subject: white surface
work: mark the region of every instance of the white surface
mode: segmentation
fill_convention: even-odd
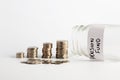
[[[16,52],[22,51],[26,52],[26,48],[30,46],[39,46],[40,50],[43,42],[49,41],[54,42],[59,39],[68,39],[70,35],[70,30],[74,25],[79,24],[94,24],[98,23],[107,24],[120,24],[120,9],[119,0],[0,0],[0,80],[27,80],[44,80],[52,80],[50,79],[58,80],[97,80],[120,80],[119,73],[120,75],[120,62],[118,61],[93,62],[88,61],[79,59],[71,60],[71,62],[67,64],[59,65],[31,65],[19,64],[20,60],[18,60],[10,56],[14,56]]]
[[[0,79],[3,80],[42,80],[40,79],[45,80],[119,80],[120,78],[119,73],[120,75],[120,62],[114,61],[106,61],[102,62],[90,61],[85,58],[78,58],[78,56],[77,56],[70,59],[70,63],[67,63],[59,65],[52,65],[50,64],[46,65],[42,64],[34,65],[21,64],[20,62],[21,60],[14,58],[0,58]]]

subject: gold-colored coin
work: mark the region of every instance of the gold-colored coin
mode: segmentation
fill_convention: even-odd
[[[68,41],[66,40],[58,40],[56,43],[57,48],[59,49],[63,49],[68,48]]]
[[[52,62],[52,60],[42,60],[42,64],[51,64]]]
[[[43,62],[39,59],[28,59],[27,62],[27,64],[41,64]]]
[[[46,43],[43,43],[43,48],[45,48],[49,49],[53,47],[52,43],[48,43],[50,42]]]
[[[55,65],[60,64],[61,64],[69,62],[68,60],[63,61],[65,60],[62,61],[60,60],[61,61],[58,60],[56,61],[54,61],[50,64],[57,64]]]
[[[42,61],[39,59],[29,59],[26,61],[21,62],[21,63],[30,64],[42,64]]]

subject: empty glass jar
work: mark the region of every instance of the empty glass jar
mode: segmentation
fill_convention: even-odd
[[[116,25],[100,24],[92,24],[88,25],[78,25],[74,27],[73,26],[72,39],[72,43],[71,48],[72,46],[71,50],[73,54],[77,54],[81,56],[83,56],[81,55],[91,58],[89,59],[98,60],[103,60],[107,58],[112,59],[120,59],[120,25]]]

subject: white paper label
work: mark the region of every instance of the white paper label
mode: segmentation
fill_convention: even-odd
[[[104,31],[104,27],[100,26],[92,26],[89,28],[88,35],[88,51],[90,59],[92,59],[103,60],[104,56],[103,55],[103,39]]]

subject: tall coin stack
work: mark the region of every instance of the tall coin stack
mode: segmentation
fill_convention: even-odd
[[[56,58],[61,59],[67,59],[68,57],[68,41],[66,40],[60,40],[62,41],[57,41],[56,46],[57,46],[56,51]]]
[[[52,54],[52,45],[53,47],[52,43],[43,43],[42,54],[43,52],[42,58],[51,58]]]
[[[38,47],[29,47],[27,50],[27,58],[38,58]]]

